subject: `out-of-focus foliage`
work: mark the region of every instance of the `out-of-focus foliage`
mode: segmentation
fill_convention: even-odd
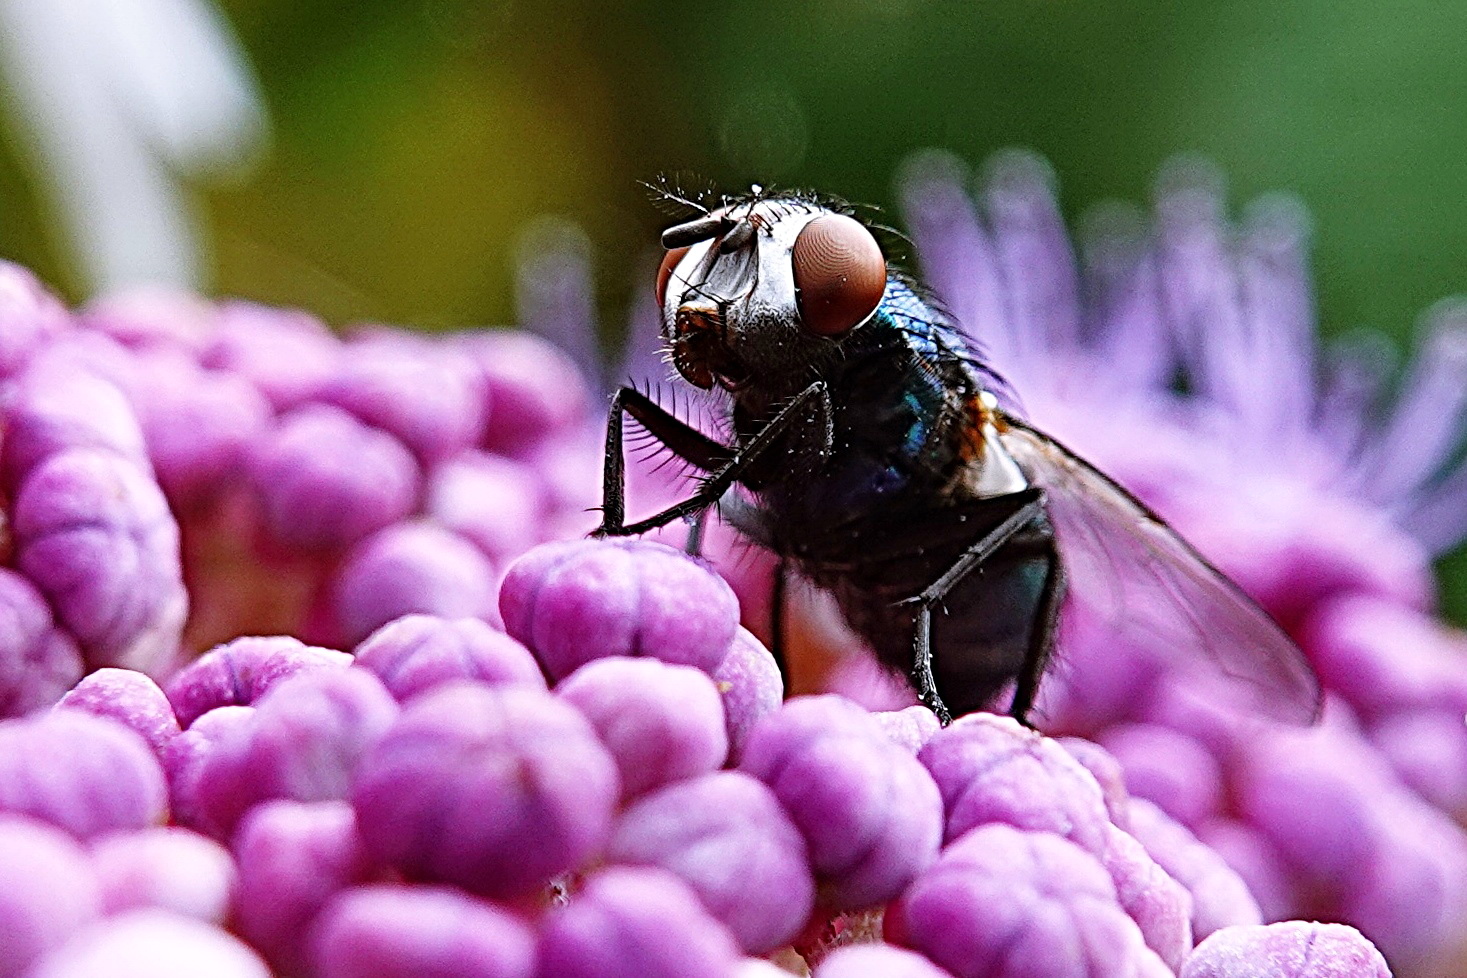
[[[1359,0],[1228,0],[1180,5],[1153,0],[814,0],[799,4],[752,0],[705,4],[564,0],[218,0],[256,64],[275,123],[273,154],[247,183],[209,192],[203,206],[213,241],[216,290],[313,308],[334,322],[369,319],[437,326],[511,320],[514,249],[536,217],[553,212],[582,223],[591,235],[605,320],[618,330],[633,289],[646,287],[655,229],[664,221],[635,182],[663,171],[691,171],[729,187],[755,180],[815,186],[859,201],[890,203],[892,173],[910,150],[938,144],[976,161],[1005,144],[1031,145],[1054,161],[1071,215],[1103,197],[1144,198],[1160,161],[1181,150],[1215,158],[1233,182],[1235,201],[1275,187],[1298,193],[1314,215],[1321,320],[1332,333],[1370,325],[1408,342],[1419,310],[1467,285],[1467,66],[1458,55],[1467,6],[1411,0],[1385,5]],[[0,147],[0,254],[25,262],[78,297],[86,287],[66,261],[14,139]],[[1460,559],[1453,593],[1467,591]]]

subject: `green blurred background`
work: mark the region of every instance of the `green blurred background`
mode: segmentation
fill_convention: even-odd
[[[1004,145],[1032,146],[1054,161],[1070,215],[1103,198],[1145,199],[1158,164],[1180,150],[1198,151],[1218,161],[1230,178],[1235,203],[1275,187],[1297,192],[1314,215],[1320,318],[1330,333],[1365,325],[1387,331],[1406,347],[1418,312],[1445,295],[1467,290],[1467,58],[1467,5],[1411,0],[1217,0],[1184,4],[1139,0],[853,0],[593,3],[582,0],[219,0],[259,72],[274,123],[272,152],[247,181],[203,194],[216,291],[314,308],[335,323],[365,319],[433,326],[512,321],[515,243],[538,215],[562,214],[587,228],[604,321],[618,331],[634,289],[649,288],[645,263],[662,220],[636,183],[663,171],[691,171],[727,186],[759,180],[815,186],[855,200],[891,204],[893,174],[906,153],[927,146],[947,147],[975,162]],[[84,287],[46,227],[45,206],[9,143],[0,148],[0,253],[32,265],[75,298]],[[1452,560],[1451,611],[1467,618],[1467,560]]]

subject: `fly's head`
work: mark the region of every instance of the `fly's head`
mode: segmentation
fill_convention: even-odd
[[[807,383],[811,368],[830,357],[841,341],[871,318],[886,288],[886,262],[872,233],[857,220],[806,200],[757,196],[716,210],[701,218],[668,229],[661,238],[667,251],[658,274],[657,293],[673,364],[686,381],[706,390],[718,385],[735,394],[752,388],[774,391]]]

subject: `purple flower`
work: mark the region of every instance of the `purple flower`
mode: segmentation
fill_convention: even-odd
[[[189,830],[176,827],[158,827],[103,837],[92,846],[92,859],[100,886],[102,908],[107,915],[144,907],[155,907],[222,926],[228,912],[236,877],[234,861],[223,845]]]
[[[393,435],[409,448],[424,466],[442,461],[478,443],[484,423],[485,399],[482,380],[473,361],[460,352],[405,334],[363,337],[345,346],[337,368],[317,394],[320,400],[347,410],[365,423]]]
[[[1223,927],[1262,922],[1258,905],[1242,880],[1216,853],[1201,843],[1191,832],[1145,799],[1133,799],[1131,806],[1131,833],[1142,845],[1149,856],[1174,880],[1182,885],[1190,895],[1192,904],[1191,925],[1193,939],[1199,941]]]
[[[63,828],[79,838],[88,840],[114,831],[136,829],[162,823],[167,811],[167,792],[162,769],[145,741],[137,733],[114,721],[71,710],[62,710],[0,723],[0,811],[27,815]]]
[[[1140,842],[1119,828],[1109,829],[1109,845],[1101,860],[1116,887],[1118,903],[1137,924],[1147,944],[1173,972],[1193,946],[1191,922],[1193,902],[1190,894],[1150,857]]]
[[[821,883],[821,902],[842,909],[860,908],[892,899],[935,858],[942,836],[942,803],[935,783],[911,753],[888,740],[871,715],[850,701],[834,696],[795,698],[757,724],[747,743],[739,768],[767,783],[806,838],[812,866]]]
[[[485,556],[466,539],[427,521],[406,521],[389,527],[364,539],[351,551],[331,587],[330,606],[344,644],[355,644],[389,621],[414,613],[437,615],[445,618],[472,617],[495,621],[495,571]]]
[[[114,720],[134,730],[160,755],[167,743],[180,732],[180,726],[167,697],[154,681],[143,673],[125,669],[103,668],[87,676],[61,698],[57,705],[58,709],[74,710]]]
[[[324,978],[354,978],[369,975],[379,978],[530,978],[534,969],[535,940],[527,926],[507,911],[447,887],[382,885],[353,887],[336,897],[321,914],[313,936],[312,974]]]
[[[997,822],[1032,831],[1050,831],[1067,838],[1094,854],[1104,853],[1107,845],[1109,819],[1103,795],[1093,777],[1056,742],[1025,728],[1009,718],[976,713],[960,719],[931,738],[918,756],[942,791],[948,841],[975,827]]]
[[[350,805],[337,801],[305,803],[277,799],[254,808],[242,821],[232,843],[239,870],[235,913],[237,930],[285,973],[304,974],[310,953],[308,937],[314,919],[335,895],[373,877],[373,866],[363,847]]]
[[[500,593],[500,609],[508,632],[531,648],[552,678],[562,678],[593,659],[609,656],[648,656],[713,672],[729,651],[738,627],[738,604],[727,584],[691,559],[665,545],[634,540],[584,541],[547,545],[531,551],[508,569]]]
[[[565,354],[544,340],[522,331],[479,332],[462,334],[454,339],[474,362],[482,376],[491,404],[484,430],[483,447],[511,457],[523,457],[529,450],[579,424],[587,418],[589,402],[581,372]]]
[[[658,869],[615,867],[594,874],[566,906],[549,915],[541,934],[536,978],[682,978],[691,974],[703,978],[730,978],[738,957],[735,945],[725,930],[702,910],[695,895],[674,876]]]
[[[84,668],[80,652],[69,635],[56,627],[45,599],[25,577],[9,569],[0,569],[0,717],[19,716],[54,703],[83,674]]]
[[[722,698],[728,738],[730,763],[736,764],[742,756],[743,746],[754,727],[761,718],[778,709],[784,698],[783,678],[772,655],[754,635],[740,626],[729,650],[712,674]]]
[[[1221,764],[1204,746],[1184,733],[1154,724],[1136,724],[1110,728],[1099,741],[1124,768],[1125,785],[1132,796],[1149,799],[1184,824],[1193,827],[1218,811],[1222,802],[1223,782]]]
[[[587,718],[617,763],[624,801],[677,781],[718,769],[727,758],[728,746],[720,695],[709,675],[690,667],[672,665],[655,660],[612,657],[590,662],[557,685],[554,695],[575,707]]]
[[[203,974],[213,978],[270,978],[269,968],[245,944],[222,930],[193,919],[152,908],[128,912],[105,920],[79,933],[69,944],[44,959],[27,978],[94,978],[100,974],[120,978],[197,978]]]
[[[205,713],[186,729],[167,743],[161,757],[167,780],[173,820],[176,824],[196,828],[204,824],[207,798],[200,793],[199,781],[207,758],[219,742],[225,738],[244,735],[237,732],[252,725],[255,709],[249,706],[223,706]]]
[[[26,370],[7,384],[4,412],[6,435],[0,455],[5,484],[14,493],[31,472],[53,455],[70,450],[85,449],[113,453],[147,470],[149,464],[142,429],[124,394],[116,385],[88,370],[80,370],[64,356],[37,356]]]
[[[542,692],[521,686],[490,687],[458,682],[415,698],[362,762],[352,798],[368,850],[409,877],[451,883],[490,897],[518,897],[530,894],[556,876],[580,866],[606,843],[619,790],[615,763],[578,711]]]
[[[353,656],[335,650],[306,645],[289,636],[242,637],[211,650],[174,675],[167,685],[167,692],[181,725],[187,727],[206,712],[222,706],[252,704],[278,682],[303,672],[344,668],[353,662]]]
[[[948,978],[948,974],[921,955],[894,946],[879,944],[862,944],[839,949],[824,960],[814,971],[813,978]]]
[[[518,642],[475,618],[446,619],[428,615],[408,615],[380,627],[355,649],[356,663],[377,675],[396,699],[403,703],[421,693],[456,679],[473,680],[492,685],[504,683],[522,684],[545,689],[545,679],[531,653]]]
[[[1235,926],[1220,930],[1201,943],[1179,971],[1179,978],[1390,978],[1391,972],[1379,951],[1356,929],[1343,924],[1290,921],[1271,925]]]
[[[173,349],[195,353],[203,349],[210,339],[215,326],[213,304],[194,293],[165,286],[142,285],[109,292],[88,302],[79,312],[79,325],[102,333],[131,349]]]
[[[201,370],[193,360],[174,354],[153,354],[140,367],[148,379],[137,386],[132,396],[146,440],[147,450],[161,487],[177,511],[194,510],[213,502],[241,476],[250,446],[264,435],[273,415],[269,404],[253,385],[234,373]]]
[[[43,286],[29,269],[4,261],[0,266],[0,377],[8,377],[19,370],[38,346],[51,336],[70,327],[70,317],[63,304]]]
[[[937,862],[918,878],[888,913],[887,933],[960,978],[1044,975],[1053,978],[1135,974],[1143,957],[1151,956],[1135,923],[1119,907],[1111,879],[1094,857],[1054,834],[995,824],[975,829],[947,847]]]
[[[73,839],[49,825],[8,815],[0,817],[0,950],[0,978],[21,978],[38,959],[62,946],[73,934],[98,917],[100,903],[96,878],[85,853]]]
[[[528,465],[511,459],[477,451],[463,452],[435,467],[431,472],[426,492],[425,512],[440,524],[470,540],[496,563],[508,562],[544,539],[550,501],[541,477]]]
[[[130,459],[96,450],[76,449],[54,454],[28,473],[14,501],[14,528],[19,568],[48,596],[58,617],[82,647],[91,663],[158,671],[171,663],[176,653],[188,601],[181,579],[178,528],[156,483]]]
[[[249,467],[252,484],[261,501],[265,527],[278,544],[306,551],[333,551],[346,547],[410,514],[416,508],[420,476],[412,456],[397,438],[366,425],[339,408],[313,403],[294,410],[282,418],[278,427],[255,443]]]
[[[394,700],[374,675],[361,669],[311,671],[280,682],[258,701],[251,721],[227,731],[204,755],[197,775],[194,807],[200,817],[200,826],[216,837],[228,839],[239,819],[253,806],[273,797],[315,802],[349,797],[354,776],[362,760],[392,724],[398,711]]]
[[[921,706],[913,706],[898,710],[877,712],[872,715],[889,739],[915,756],[921,749],[942,727],[933,711]]]
[[[814,905],[815,883],[808,863],[804,839],[772,793],[760,781],[739,772],[717,772],[674,784],[642,797],[619,818],[607,852],[611,861],[660,867],[676,874],[696,892],[704,908],[728,928],[747,953],[765,954],[791,941],[804,925]]]
[[[316,317],[298,310],[278,309],[247,302],[235,301],[220,304],[216,309],[217,331],[200,356],[201,366],[237,373],[253,383],[278,411],[288,410],[312,398],[320,391],[334,371],[341,354],[341,343]]]

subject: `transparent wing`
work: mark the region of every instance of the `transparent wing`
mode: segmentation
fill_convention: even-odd
[[[1174,658],[1184,666],[1209,661],[1244,699],[1244,708],[1274,720],[1308,724],[1317,719],[1322,700],[1317,679],[1300,649],[1265,611],[1146,506],[1098,470],[1051,439],[1011,419],[999,439],[1037,488],[1043,488],[1073,595],[1126,630],[1127,637]]]

